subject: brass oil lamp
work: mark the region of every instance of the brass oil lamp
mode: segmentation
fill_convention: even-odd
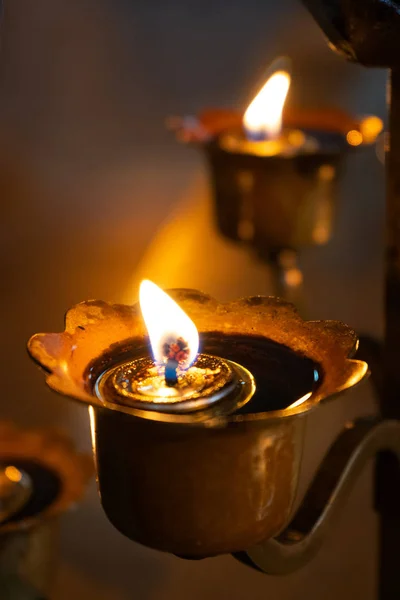
[[[43,599],[48,597],[54,572],[58,530],[58,520],[61,515],[81,500],[88,482],[94,471],[91,457],[77,452],[69,438],[62,433],[50,430],[28,430],[20,429],[8,422],[0,422],[0,583],[1,595],[5,594],[7,598]]]
[[[307,415],[321,403],[358,383],[367,375],[367,364],[351,358],[357,347],[357,336],[348,326],[334,321],[304,321],[291,304],[273,297],[254,297],[223,304],[196,290],[170,290],[167,294],[148,281],[144,281],[140,293],[141,306],[112,305],[99,301],[82,302],[67,312],[64,332],[34,335],[27,346],[31,355],[47,372],[47,384],[56,391],[88,405],[101,501],[108,518],[125,535],[142,544],[187,558],[201,558],[226,553],[237,553],[259,545],[279,534],[289,522],[297,487]]]
[[[285,101],[290,90],[291,64],[288,58],[278,58],[269,68],[265,82],[243,113],[231,110],[215,109],[205,110],[196,117],[173,118],[168,120],[168,126],[175,131],[178,140],[198,147],[205,154],[214,202],[215,221],[219,231],[230,240],[246,245],[260,258],[273,268],[276,276],[275,293],[298,304],[303,277],[298,265],[298,251],[306,247],[326,244],[332,238],[337,202],[337,187],[347,153],[374,143],[383,128],[382,120],[373,115],[358,119],[336,108],[318,109],[285,108]]]

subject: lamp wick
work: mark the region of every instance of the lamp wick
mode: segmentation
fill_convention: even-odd
[[[164,376],[165,378],[165,382],[168,387],[172,387],[176,385],[178,382],[177,369],[179,364],[177,360],[173,359],[168,359],[168,360],[165,366],[165,372]]]

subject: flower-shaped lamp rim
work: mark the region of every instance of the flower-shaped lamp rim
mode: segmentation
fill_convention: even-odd
[[[283,112],[283,128],[319,132],[341,136],[344,146],[349,149],[354,148],[347,140],[348,133],[354,131],[362,136],[359,146],[364,147],[375,143],[383,128],[383,121],[375,115],[367,115],[363,117],[354,117],[347,113],[334,107],[317,110],[307,110],[286,106]],[[242,132],[243,113],[237,110],[220,108],[210,108],[202,111],[196,116],[187,117],[170,117],[167,122],[167,127],[175,132],[178,140],[191,144],[207,144],[219,138],[225,132]],[[375,129],[367,131],[367,126],[371,124],[371,117],[376,124]]]
[[[245,298],[227,303],[220,303],[206,294],[195,290],[183,289],[166,290],[195,323],[201,335],[210,332],[219,332],[223,335],[242,335],[250,337],[264,338],[285,346],[291,350],[312,360],[320,367],[322,374],[321,382],[313,390],[308,399],[285,409],[253,414],[234,414],[217,418],[207,424],[223,425],[230,422],[279,419],[304,414],[324,401],[357,384],[368,374],[368,366],[365,362],[352,359],[358,345],[357,335],[350,327],[338,321],[304,321],[293,305],[279,298],[258,296]],[[138,304],[130,305],[112,304],[96,300],[89,300],[76,305],[67,312],[65,319],[65,332],[36,334],[29,340],[28,350],[33,359],[41,365],[48,373],[46,380],[49,387],[58,392],[90,405],[100,406],[135,416],[168,421],[168,415],[154,412],[150,415],[142,413],[148,412],[101,401],[94,393],[87,370],[90,363],[115,345],[127,343],[133,339],[146,340],[146,333]]]

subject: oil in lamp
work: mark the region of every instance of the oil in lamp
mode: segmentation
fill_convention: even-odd
[[[198,558],[243,551],[270,540],[282,531],[289,521],[297,488],[306,418],[320,403],[357,384],[367,375],[367,364],[351,358],[357,347],[357,336],[348,326],[336,321],[305,322],[290,303],[273,297],[253,297],[223,304],[196,290],[170,290],[167,294],[148,281],[143,281],[140,292],[140,305],[111,305],[101,301],[86,301],[67,311],[64,333],[37,334],[30,339],[28,346],[31,356],[47,371],[47,383],[53,390],[88,404],[101,502],[110,521],[129,538],[145,545],[183,557]]]
[[[356,119],[342,111],[332,108],[321,110],[285,108],[285,101],[289,92],[291,77],[291,66],[288,58],[278,58],[271,66],[265,83],[243,113],[226,110],[206,110],[197,117],[171,118],[168,125],[176,131],[178,140],[196,145],[204,151],[209,169],[214,200],[216,221],[219,231],[231,240],[249,245],[261,259],[267,261],[276,272],[276,294],[297,302],[303,275],[297,265],[297,251],[306,246],[326,244],[331,237],[336,203],[338,177],[346,154],[355,148],[374,143],[383,127],[382,120],[374,116]]]

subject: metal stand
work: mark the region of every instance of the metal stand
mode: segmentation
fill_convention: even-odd
[[[400,458],[400,422],[396,420],[381,421],[364,419],[348,426],[336,440],[323,461],[299,509],[289,525],[276,539],[269,540],[247,551],[246,555],[239,554],[235,557],[251,565],[268,574],[281,575],[290,573],[302,567],[316,555],[346,502],[349,494],[365,464],[378,453],[383,452],[390,465],[397,465]],[[385,569],[398,561],[397,549],[393,547],[393,557],[385,565]],[[396,587],[390,587],[390,595],[380,597],[399,598]],[[384,534],[388,535],[392,523],[386,520]]]
[[[372,454],[378,454],[375,489],[375,507],[380,516],[379,600],[399,600],[400,588],[398,542],[400,538],[400,281],[400,73],[399,60],[400,2],[396,0],[349,0],[342,2],[335,0],[303,0],[334,48],[346,58],[368,66],[392,67],[390,98],[390,150],[387,154],[387,195],[385,277],[385,338],[382,352],[377,348],[365,348],[366,352],[373,351],[375,372],[373,382],[378,397],[381,415],[384,420],[369,431],[362,433],[366,424],[357,424],[351,432],[346,432],[339,437],[328,454],[297,515],[279,539],[267,542],[248,552],[246,560],[269,573],[287,573],[307,562],[317,551],[336,510],[342,503],[346,491],[365,462]],[[345,449],[350,442],[350,453]],[[339,474],[334,483],[335,472]]]
[[[393,69],[391,74],[390,139],[390,150],[387,154],[387,210],[385,304],[385,336],[383,352],[383,394],[380,398],[380,410],[383,418],[400,419],[400,347],[399,343],[400,335],[400,111],[400,69]],[[386,453],[382,453],[379,458],[376,471],[375,504],[380,516],[380,535],[379,596],[380,600],[392,600],[400,598],[400,589],[398,543],[400,536],[400,470],[398,461]]]

